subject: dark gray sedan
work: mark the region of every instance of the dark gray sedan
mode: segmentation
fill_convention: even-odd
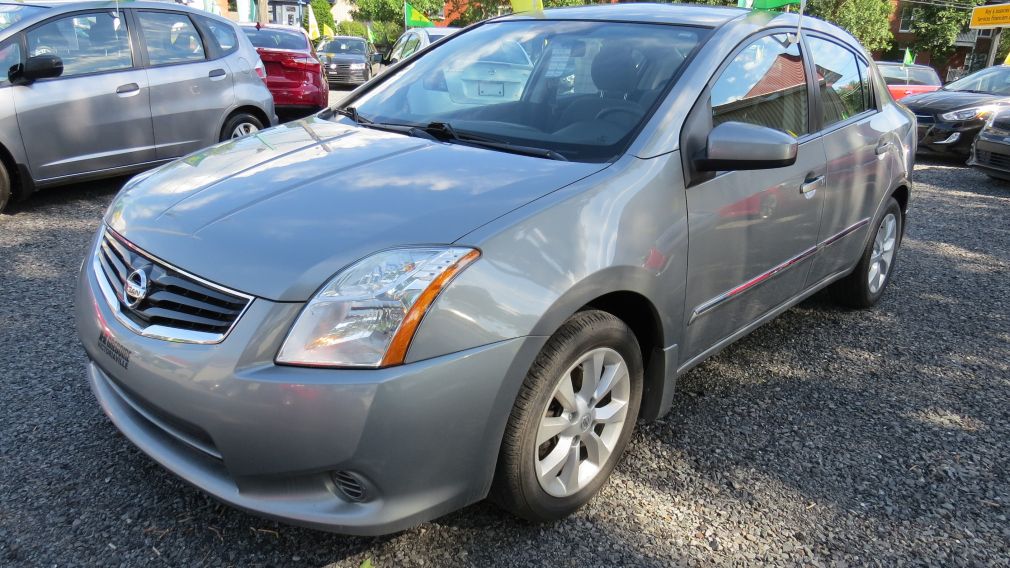
[[[400,530],[491,496],[506,509],[535,522],[559,519],[587,503],[609,478],[640,419],[653,420],[671,410],[677,377],[823,287],[844,305],[868,309],[882,297],[893,275],[910,196],[916,127],[911,113],[894,103],[872,62],[852,36],[822,21],[797,16],[723,8],[625,4],[546,11],[542,16],[514,15],[485,22],[426,48],[352,94],[346,106],[197,153],[130,182],[112,203],[76,287],[76,316],[92,388],[107,414],[129,439],[165,467],[226,503],[276,519],[344,533],[377,534]],[[487,60],[515,43],[528,57],[521,73]]]

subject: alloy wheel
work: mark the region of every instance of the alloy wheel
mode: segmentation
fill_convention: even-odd
[[[893,261],[897,239],[897,221],[894,213],[888,213],[881,222],[875,237],[871,254],[868,275],[868,282],[869,290],[873,295],[883,288],[888,276]]]
[[[598,348],[586,353],[560,377],[545,408],[536,434],[535,461],[536,474],[542,489],[551,496],[561,498],[571,496],[590,483],[605,466],[626,426],[631,388],[631,380],[627,363],[617,351],[607,348]]]
[[[236,125],[231,134],[231,139],[241,138],[259,131],[259,128],[254,124],[247,122],[243,122]]]

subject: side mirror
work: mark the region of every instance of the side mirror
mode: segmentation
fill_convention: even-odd
[[[64,68],[61,58],[55,55],[36,55],[38,56],[29,57],[24,64],[18,66],[11,72],[9,77],[12,84],[27,85],[41,79],[59,77],[63,72]]]
[[[768,169],[789,166],[795,163],[798,149],[796,139],[786,133],[766,127],[740,122],[727,122],[717,126],[709,133],[705,156],[695,159],[695,167],[700,171],[723,171]]]
[[[371,59],[371,63],[380,64],[383,62],[384,58],[382,54],[378,52],[372,54]]]

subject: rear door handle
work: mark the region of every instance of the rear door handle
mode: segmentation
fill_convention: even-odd
[[[139,91],[139,86],[136,82],[123,85],[119,86],[116,90],[116,94],[127,94]]]
[[[221,77],[225,75],[226,75],[226,73],[224,69],[214,69],[209,72],[208,75],[211,78]]]
[[[824,174],[813,178],[808,178],[802,185],[800,189],[801,194],[809,194],[823,187],[825,179]]]

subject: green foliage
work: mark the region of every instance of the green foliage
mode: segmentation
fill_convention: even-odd
[[[889,22],[892,6],[889,0],[811,0],[808,4],[807,13],[835,24],[851,33],[868,51],[884,51],[890,48],[893,37]]]
[[[350,21],[341,21],[336,26],[335,30],[338,35],[347,36],[351,36],[363,38],[367,38],[367,30],[364,24],[360,22]]]
[[[316,20],[319,27],[320,34],[323,34],[323,26],[326,25],[331,29],[335,29],[335,24],[331,12],[331,4],[326,0],[312,0],[311,7],[315,15]],[[306,30],[308,29],[308,18],[307,11],[303,24]]]
[[[375,45],[388,46],[392,45],[404,31],[402,20],[398,22],[387,22],[377,21],[371,22],[371,24]]]
[[[931,55],[931,62],[937,64],[946,61],[955,49],[954,42],[958,34],[965,30],[972,13],[968,10],[916,4],[913,10],[912,32],[917,35],[912,46],[913,51],[928,51]],[[972,0],[975,5],[981,4],[983,0]]]
[[[354,14],[354,18],[359,21],[404,22],[403,0],[356,0],[357,10]],[[444,4],[444,0],[409,0],[411,5],[430,19],[440,11]]]
[[[367,559],[361,563],[359,568],[374,568],[372,563],[371,558]]]

